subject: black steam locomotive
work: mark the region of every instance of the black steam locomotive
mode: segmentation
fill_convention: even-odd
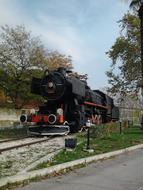
[[[38,95],[43,96],[46,100],[45,105],[40,107],[37,113],[32,113],[28,115],[21,115],[20,122],[26,122],[30,123],[29,130],[30,134],[41,135],[49,135],[62,134],[60,135],[66,134],[70,132],[74,133],[79,131],[82,127],[93,123],[94,124],[104,123],[112,121],[118,120],[119,116],[119,112],[118,108],[114,104],[112,98],[102,92],[98,90],[91,90],[89,86],[87,85],[86,81],[81,80],[73,76],[67,71],[63,68],[59,68],[58,70],[52,71],[46,70],[42,78],[32,78],[31,92]]]

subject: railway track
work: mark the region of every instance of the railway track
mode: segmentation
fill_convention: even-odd
[[[26,137],[18,138],[10,138],[6,139],[2,140],[4,139],[0,140],[0,144],[3,143],[14,141],[21,140],[26,138],[30,138],[30,136],[24,136]]]
[[[24,145],[21,146],[19,141],[14,144],[18,146],[13,146],[12,142],[3,143],[3,146],[1,146],[2,142],[0,145],[0,153],[1,151],[0,158],[0,178],[2,177],[11,176],[28,169],[31,168],[33,168],[33,165],[36,161],[36,165],[39,160],[47,159],[47,156],[54,152],[55,152],[64,148],[65,144],[65,138],[68,138],[66,137],[57,136],[53,137],[49,136],[49,139],[48,137],[42,138],[33,138],[34,142],[31,143],[32,139],[23,142]],[[28,141],[28,146],[27,144]]]
[[[2,146],[0,148],[0,155],[2,152],[9,151],[10,150],[19,148],[32,145],[39,143],[45,142],[51,139],[52,136],[48,136],[50,137],[47,137],[43,139],[43,138],[39,140],[40,139],[36,140],[38,139],[34,140],[36,139],[31,139],[31,141],[29,142],[22,143],[24,142],[20,143],[15,144],[17,145],[8,146],[10,145],[6,146],[6,144],[7,143],[11,141],[8,141],[2,143],[5,145],[4,149]],[[0,145],[3,145],[1,143],[0,143]],[[14,139],[13,142],[15,141]],[[28,138],[30,138],[29,136]],[[22,140],[21,138],[20,140]],[[11,140],[12,142],[12,139]]]

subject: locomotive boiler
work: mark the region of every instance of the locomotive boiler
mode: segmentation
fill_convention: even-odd
[[[53,135],[62,134],[60,135],[66,134],[70,132],[73,133],[77,132],[84,126],[86,126],[87,120],[94,124],[104,123],[109,122],[112,120],[118,120],[119,116],[118,108],[114,104],[113,99],[102,92],[98,90],[91,90],[85,81],[79,79],[70,74],[65,68],[60,68],[53,71],[45,70],[43,78],[37,78],[33,77],[31,87],[31,92],[44,97],[46,101],[44,105],[39,107],[38,113],[32,113],[26,116],[21,114],[21,122],[29,122],[29,133],[37,135]]]

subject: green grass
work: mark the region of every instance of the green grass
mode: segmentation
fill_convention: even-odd
[[[117,131],[107,135],[99,135],[101,136],[94,138],[93,135],[91,139],[90,137],[90,148],[95,150],[94,151],[93,153],[89,153],[85,151],[86,145],[86,135],[85,133],[79,134],[77,136],[78,143],[79,143],[73,151],[69,151],[65,149],[63,150],[54,157],[51,162],[45,163],[43,163],[37,166],[36,169],[39,169],[47,167],[58,164],[64,163],[70,161],[71,161],[89,156],[95,155],[112,151],[117,150],[124,148],[129,147],[134,145],[143,143],[143,135],[142,131],[138,128],[133,127],[131,128],[124,129],[123,133],[121,134],[120,135],[118,129]]]
[[[10,128],[0,129],[0,141],[1,139],[14,138],[18,138],[23,137],[27,135],[27,128],[25,127],[21,127],[23,128]]]

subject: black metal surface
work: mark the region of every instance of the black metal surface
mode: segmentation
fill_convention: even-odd
[[[65,147],[68,148],[75,148],[77,144],[77,139],[75,138],[67,138],[69,139],[65,139]]]
[[[69,131],[68,127],[63,126],[65,127],[59,126],[61,127],[57,126],[58,127],[54,126],[35,126],[33,127],[34,126],[28,128],[29,133],[33,133],[37,134],[35,133],[40,134],[45,134],[43,133],[48,134],[49,132],[50,135],[54,134],[52,135],[59,133],[59,134],[62,133],[68,133]]]
[[[122,134],[122,124],[121,120],[119,124],[120,134]]]
[[[41,79],[34,77],[32,78],[31,89],[31,93],[38,94],[36,95],[41,95],[41,86],[40,88],[41,83]]]
[[[88,128],[87,131],[87,147],[86,148],[87,150],[90,149],[90,128]]]
[[[76,78],[72,77],[71,79],[72,89],[72,93],[76,95],[78,95],[82,97],[85,97],[85,83]]]

